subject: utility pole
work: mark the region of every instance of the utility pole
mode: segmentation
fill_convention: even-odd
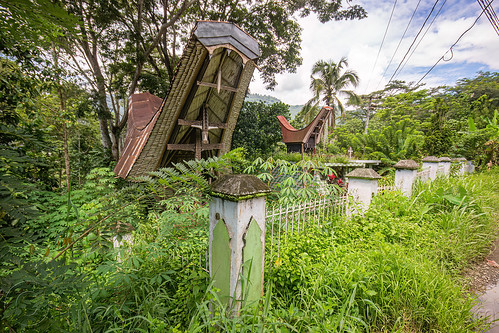
[[[369,96],[369,102],[367,110],[367,114],[366,119],[364,133],[367,134],[368,130],[369,123],[371,110],[372,106],[372,101],[373,95]]]
[[[372,100],[373,96],[371,94],[369,97],[369,101],[367,109],[367,113],[365,125],[364,134],[367,135],[369,123],[370,116],[372,105]],[[365,152],[365,142],[363,145],[362,156],[362,158],[364,158]]]

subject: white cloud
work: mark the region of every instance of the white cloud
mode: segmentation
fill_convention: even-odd
[[[390,0],[364,0],[359,2],[368,12],[368,18],[362,20],[331,22],[322,24],[312,16],[298,20],[303,28],[302,39],[302,49],[303,65],[293,74],[283,74],[277,76],[278,85],[274,91],[265,90],[262,82],[258,77],[250,86],[251,91],[262,94],[270,94],[289,104],[303,104],[312,96],[309,90],[311,68],[316,61],[331,59],[337,61],[345,55],[348,59],[350,68],[357,71],[361,80],[360,86],[355,90],[360,94],[383,88],[406,52],[434,3],[433,0],[422,1],[405,37],[384,78],[382,76],[397,46],[417,3],[417,0],[398,1],[382,50],[374,68],[375,59],[394,3]],[[418,81],[424,74],[449,48],[457,39],[474,21],[481,11],[476,1],[472,0],[447,1],[440,14],[402,71],[395,78],[410,81]],[[447,62],[442,62],[423,80],[428,86],[454,83],[462,72],[469,76],[470,70],[499,70],[499,38],[484,15],[474,28],[465,35],[453,50],[452,59]],[[445,71],[436,69],[444,64],[456,67],[446,67]],[[437,4],[434,15],[441,5]],[[445,58],[450,58],[450,52]]]

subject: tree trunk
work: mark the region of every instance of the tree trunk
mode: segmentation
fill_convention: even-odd
[[[104,148],[110,150],[112,146],[112,142],[111,141],[108,127],[108,123],[107,119],[102,119],[99,115],[99,124],[101,136],[102,143]]]
[[[369,98],[369,103],[367,111],[366,121],[365,126],[364,133],[367,134],[368,130],[369,122],[370,118],[370,114],[372,106],[372,97]]]
[[[71,178],[70,161],[69,157],[68,140],[68,136],[67,125],[64,121],[63,124],[63,146],[65,163],[66,181],[67,191],[69,192],[71,189]],[[61,105],[63,105],[62,101],[61,100]]]
[[[71,187],[71,175],[69,155],[68,142],[68,133],[66,119],[66,98],[63,91],[63,87],[61,85],[60,80],[58,83],[58,91],[60,102],[60,115],[62,118],[63,140],[63,149],[65,165],[66,182],[66,186],[69,193]]]

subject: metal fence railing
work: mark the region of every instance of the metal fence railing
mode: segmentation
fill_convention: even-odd
[[[397,189],[395,185],[393,184],[388,184],[386,185],[382,185],[377,187],[377,194],[380,194],[384,192],[395,191]]]
[[[266,211],[267,237],[267,242],[270,242],[270,256],[272,260],[274,253],[279,253],[281,246],[286,244],[288,240],[288,233],[292,234],[293,232],[306,230],[307,226],[318,225],[329,220],[335,216],[340,216],[346,214],[348,207],[348,196],[345,192],[340,195],[333,197],[320,197],[313,200],[294,203],[277,205],[268,207]]]

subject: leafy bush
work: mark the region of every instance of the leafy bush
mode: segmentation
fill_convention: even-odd
[[[425,331],[468,332],[482,323],[473,319],[470,311],[474,304],[472,297],[466,294],[460,281],[460,273],[471,261],[485,253],[494,237],[495,223],[482,208],[483,184],[470,182],[471,177],[444,179],[417,185],[413,198],[407,198],[396,192],[389,192],[376,196],[369,209],[362,215],[353,216],[349,219],[335,219],[326,230],[327,222],[319,229],[311,227],[304,233],[295,233],[283,247],[277,260],[269,265],[267,275],[275,292],[272,311],[280,319],[300,331],[395,331]]]

